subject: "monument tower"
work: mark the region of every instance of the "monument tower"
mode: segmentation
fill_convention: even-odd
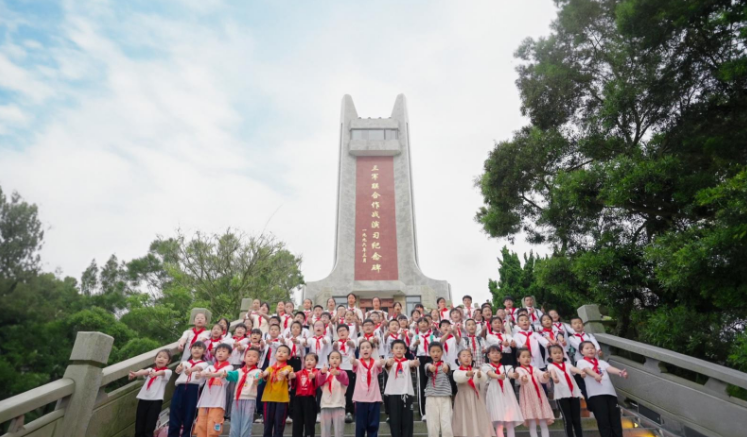
[[[390,118],[366,119],[359,118],[351,97],[346,94],[342,100],[340,132],[336,240],[333,271],[323,280],[310,282],[303,288],[303,296],[323,306],[328,298],[333,297],[342,305],[346,300],[346,295],[351,292],[359,296],[361,308],[370,308],[370,300],[375,296],[382,298],[382,307],[389,308],[398,300],[407,312],[416,304],[422,302],[426,307],[435,308],[437,297],[443,297],[451,301],[450,286],[447,281],[428,278],[419,269],[413,199],[409,134],[409,125],[405,95],[398,95]]]

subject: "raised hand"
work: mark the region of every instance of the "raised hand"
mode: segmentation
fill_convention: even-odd
[[[325,365],[324,365],[321,370],[321,373],[326,374],[328,371],[328,367]]]

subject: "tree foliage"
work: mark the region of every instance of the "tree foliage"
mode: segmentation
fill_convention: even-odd
[[[0,389],[0,400],[62,377],[78,331],[100,331],[116,339],[109,359],[112,363],[152,350],[161,345],[175,341],[187,325],[190,309],[196,306],[210,308],[215,318],[224,316],[234,319],[238,314],[242,297],[257,297],[272,303],[290,299],[291,292],[304,281],[299,268],[301,259],[288,251],[282,242],[271,236],[249,237],[230,231],[210,236],[200,233],[189,239],[178,232],[175,238],[157,238],[143,257],[121,262],[114,254],[100,267],[94,259],[82,274],[80,282],[70,277],[61,278],[40,270],[40,255],[44,234],[36,205],[27,203],[15,192],[8,201],[0,189],[0,309]]]
[[[476,217],[490,236],[512,238],[523,231],[530,242],[552,245],[553,255],[537,265],[537,283],[559,299],[573,295],[605,305],[617,319],[616,333],[726,363],[732,343],[747,320],[746,284],[745,177],[747,166],[747,10],[743,3],[726,0],[556,0],[558,14],[549,37],[525,40],[517,50],[521,111],[531,122],[509,140],[498,143],[489,156],[478,184],[485,200]],[[667,334],[668,329],[687,338]]]

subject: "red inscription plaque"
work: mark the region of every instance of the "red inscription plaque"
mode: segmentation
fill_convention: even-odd
[[[395,195],[393,157],[358,157],[356,172],[356,219],[355,280],[398,280],[398,274]]]

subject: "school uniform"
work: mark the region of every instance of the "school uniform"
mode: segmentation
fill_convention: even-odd
[[[590,341],[595,347],[598,352],[600,350],[600,346],[593,334],[583,332],[577,333],[575,332],[567,337],[567,344],[575,350],[573,358],[576,364],[583,360],[583,356],[580,351],[580,344],[584,341]],[[574,375],[574,379],[579,386],[584,397],[588,399],[588,394],[586,390],[586,383],[587,378],[585,378],[580,375]]]
[[[273,366],[276,362],[276,352],[278,348],[284,344],[283,338],[278,337],[274,339],[270,338],[266,340],[267,348],[268,346],[267,360],[267,364],[269,367]]]
[[[171,399],[169,423],[168,437],[190,437],[191,433],[192,425],[196,416],[199,393],[199,389],[204,384],[204,380],[193,373],[188,376],[185,372],[186,368],[198,373],[209,366],[209,362],[202,360],[194,360],[191,359],[181,362],[182,371],[177,378],[174,391]]]
[[[316,368],[320,369],[328,365],[328,356],[332,351],[332,347],[330,337],[324,335],[320,336],[313,336],[306,339],[306,344],[309,349],[309,352],[314,353],[318,356],[318,362]]]
[[[166,385],[167,385],[172,374],[172,370],[165,368],[148,368],[147,371],[163,371],[165,374],[155,377],[145,376],[145,382],[141,388],[137,396],[138,401],[136,413],[135,432],[135,437],[148,437],[152,436],[156,426],[163,402]]]
[[[513,307],[511,308],[505,308],[504,310],[506,314],[506,320],[510,319],[510,323],[515,324],[516,322],[516,313],[518,310],[518,308]]]
[[[204,328],[199,329],[197,328],[192,328],[184,331],[184,332],[180,338],[180,342],[184,340],[184,349],[182,354],[181,361],[188,361],[191,357],[191,346],[197,341],[206,341],[210,335],[210,331]]]
[[[510,335],[504,333],[491,331],[493,330],[489,328],[486,337],[487,348],[493,345],[499,345],[502,353],[501,364],[508,366],[514,366],[516,363],[515,352],[510,345],[513,339]],[[508,342],[508,347],[503,343]]]
[[[388,376],[386,386],[384,393],[386,397],[386,401],[389,406],[390,428],[393,437],[412,437],[413,433],[413,415],[412,404],[414,400],[414,393],[411,375],[411,361],[404,358],[402,360],[398,360],[387,370]]]
[[[317,378],[319,378],[318,385],[322,391],[321,406],[321,431],[322,437],[331,437],[333,428],[335,433],[335,437],[342,437],[344,433],[345,419],[346,392],[350,384],[347,372],[341,371],[338,375],[332,376],[329,372],[326,374],[319,373]]]
[[[283,344],[287,346],[291,350],[288,362],[295,371],[301,370],[303,366],[303,362],[306,352],[306,338],[302,335],[297,336],[299,337],[283,338]]]
[[[601,437],[622,437],[623,435],[619,407],[617,403],[617,397],[616,392],[611,382],[609,372],[606,370],[611,366],[607,362],[600,359],[591,359],[585,358],[576,363],[579,370],[590,369],[594,372],[602,376],[602,380],[599,382],[587,375],[586,380],[587,405],[590,411],[594,414]]]
[[[531,364],[539,369],[543,369],[547,366],[542,357],[540,347],[545,347],[548,345],[548,341],[543,337],[537,333],[532,331],[525,331],[521,329],[515,331],[513,338],[518,348],[525,347],[528,349],[532,357]]]
[[[572,371],[577,369],[571,365],[569,361],[558,363],[549,363],[548,370],[554,378],[558,378],[558,382],[554,383],[554,398],[560,408],[567,436],[572,437],[583,437],[580,410],[581,412],[580,399],[582,394],[578,384],[574,383]]]
[[[229,437],[243,437],[251,434],[257,399],[258,392],[257,388],[261,379],[262,370],[254,366],[250,368],[245,367],[238,370],[227,371],[226,379],[234,388],[228,403],[233,404],[232,408],[233,414],[231,418],[231,424]]]
[[[423,333],[419,331],[414,337],[410,347],[416,358],[420,361],[419,372],[419,384],[418,397],[419,409],[422,417],[426,415],[426,405],[425,390],[428,376],[425,367],[433,361],[429,355],[429,345],[437,341],[437,339],[430,330]]]
[[[358,318],[361,322],[364,320],[363,315],[363,313],[359,308],[355,307],[349,307],[348,306],[347,311],[351,311],[355,313]]]
[[[342,360],[340,365],[340,369],[345,371],[347,375],[348,383],[345,395],[345,413],[347,414],[354,415],[355,409],[353,402],[353,394],[355,386],[355,380],[356,376],[353,370],[352,359],[355,359],[356,348],[355,341],[349,338],[346,341],[338,340],[334,343],[337,345],[337,350],[342,354]]]
[[[226,394],[227,384],[225,380],[219,377],[213,377],[206,381],[197,405],[198,411],[197,422],[195,426],[195,434],[199,437],[219,437],[222,431],[224,420],[226,401]],[[234,369],[227,360],[209,366],[206,371],[212,373],[217,373],[223,371],[227,372]]]
[[[292,435],[297,436],[314,437],[317,409],[316,397],[318,384],[316,378],[319,370],[315,369],[308,370],[304,369],[295,373],[297,374],[291,385],[295,395],[291,397],[291,405],[293,424],[293,430]],[[311,377],[312,373],[314,376],[313,380]]]
[[[206,351],[205,355],[207,360],[212,363],[214,360],[213,354],[217,346],[225,342],[223,337],[215,338],[211,337],[203,341],[206,345]]]
[[[354,385],[353,401],[355,404],[355,409],[356,437],[362,437],[367,434],[369,436],[376,436],[379,430],[380,410],[382,399],[380,391],[379,380],[378,376],[382,370],[380,360],[372,358],[368,360],[359,359],[353,369],[356,375],[356,381]]]
[[[538,330],[542,329],[541,323],[541,319],[543,312],[536,308],[530,307],[526,308],[529,318],[530,322],[533,327]]]

